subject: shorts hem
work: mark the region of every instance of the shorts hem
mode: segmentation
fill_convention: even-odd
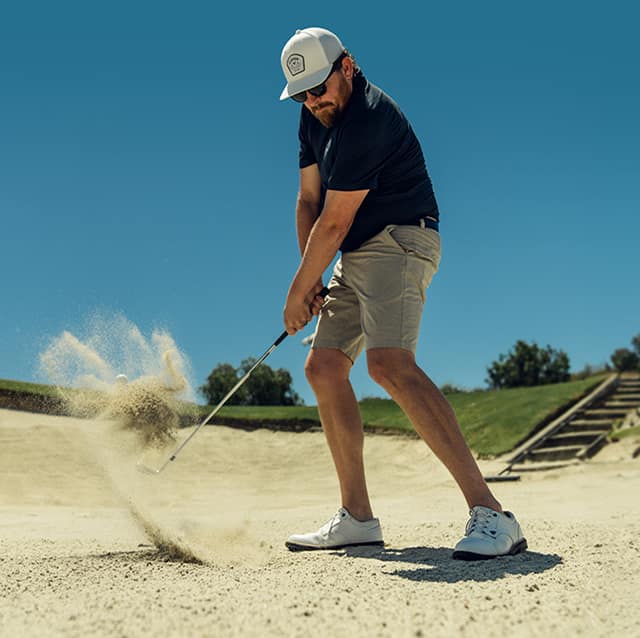
[[[314,343],[311,345],[311,349],[333,349],[338,350],[348,358],[355,364],[355,358],[350,355],[344,348],[337,344],[318,343]]]
[[[395,342],[394,343],[386,342],[368,342],[365,347],[365,350],[368,351],[372,349],[383,348],[396,348],[406,350],[411,352],[415,354],[417,350],[417,343],[413,342],[403,342],[399,343]]]

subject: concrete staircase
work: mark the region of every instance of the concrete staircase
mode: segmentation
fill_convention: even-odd
[[[640,408],[640,374],[636,373],[613,374],[590,394],[514,451],[507,467],[503,472],[523,472],[561,467],[590,458],[607,443],[607,436],[616,424],[623,422],[629,413]]]

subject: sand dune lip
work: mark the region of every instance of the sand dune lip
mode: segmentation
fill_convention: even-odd
[[[0,410],[0,615],[4,636],[218,635],[231,636],[442,636],[639,635],[636,598],[640,580],[639,504],[640,460],[631,458],[640,441],[620,441],[582,465],[522,477],[521,482],[496,484],[494,488],[503,505],[518,514],[531,551],[478,564],[452,560],[450,554],[466,523],[466,507],[452,479],[419,439],[366,436],[365,452],[371,496],[385,534],[385,547],[298,553],[287,552],[283,542],[290,533],[308,531],[323,523],[339,505],[332,463],[321,432],[244,431],[220,426],[205,428],[161,475],[147,476],[136,471],[135,464],[141,457],[152,464],[165,457],[166,449],[141,451],[132,434],[114,428],[111,422]],[[481,464],[488,473],[501,463],[499,459]]]

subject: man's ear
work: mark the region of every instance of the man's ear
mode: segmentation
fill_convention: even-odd
[[[352,80],[354,73],[354,67],[353,62],[350,57],[345,57],[342,61],[342,68],[344,73],[347,80]]]

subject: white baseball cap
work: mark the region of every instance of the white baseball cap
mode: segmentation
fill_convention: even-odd
[[[295,94],[309,89],[320,84],[329,76],[333,64],[343,52],[344,48],[338,37],[333,33],[323,28],[311,27],[297,31],[286,43],[281,54],[281,64],[287,83],[280,96],[280,100],[284,100]]]

